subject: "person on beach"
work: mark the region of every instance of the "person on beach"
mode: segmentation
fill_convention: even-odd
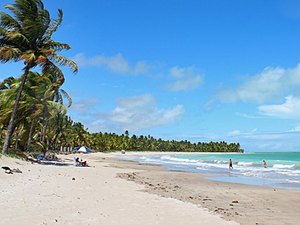
[[[75,162],[75,166],[88,167],[87,161],[83,161],[82,158],[80,161],[79,157],[75,157],[77,158],[74,158]]]
[[[230,158],[229,165],[229,169],[233,169],[232,162],[232,160]]]
[[[83,167],[87,167],[88,165],[87,166],[87,161],[83,161],[81,158],[81,166]]]
[[[263,160],[264,169],[265,168],[267,168],[267,164],[265,160]]]
[[[79,157],[75,157],[74,159],[75,163],[75,166],[80,166],[81,164],[79,160]]]

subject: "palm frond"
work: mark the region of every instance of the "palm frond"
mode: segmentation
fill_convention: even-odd
[[[2,27],[9,28],[11,30],[20,30],[21,28],[21,26],[18,21],[13,18],[13,17],[6,13],[2,11],[0,11],[0,26]]]
[[[72,98],[71,97],[65,90],[61,89],[60,90],[60,91],[63,97],[67,99],[68,101],[68,107],[67,105],[68,109],[72,104]]]
[[[55,95],[55,90],[51,89],[50,89],[46,90],[46,91],[43,96],[43,98],[48,100],[52,100],[54,95]]]
[[[49,64],[49,60],[46,56],[42,55],[39,55],[36,59],[35,61],[37,64],[42,66],[47,64],[48,62]]]
[[[63,11],[60,9],[58,9],[58,18],[53,20],[52,21],[49,26],[46,33],[45,34],[45,40],[50,40],[52,35],[53,35],[53,34],[58,28],[61,24],[63,19]]]
[[[32,50],[28,50],[30,51],[27,51],[20,55],[20,59],[25,61],[26,64],[33,64],[31,65],[35,64],[36,56],[36,55]]]
[[[40,64],[42,68],[42,73],[45,74],[51,74],[56,77],[59,78],[64,79],[64,75],[60,69],[53,63],[49,60],[48,59],[47,63],[43,64]]]
[[[21,52],[19,48],[9,47],[10,46],[6,46],[4,47],[0,47],[0,60],[1,62],[5,62],[5,63],[12,60],[14,61],[18,61],[19,59],[20,54]]]
[[[64,105],[61,104],[56,102],[50,101],[48,101],[50,116],[51,114],[52,118],[58,113],[62,114],[66,114],[67,110],[64,106]]]
[[[52,60],[57,63],[63,66],[67,66],[74,72],[72,73],[76,73],[78,72],[78,68],[77,64],[73,61],[63,56],[56,54],[50,56],[51,60]]]
[[[51,40],[48,41],[44,43],[44,48],[48,48],[56,50],[56,51],[67,50],[71,49],[70,45],[63,43],[56,42]]]
[[[7,31],[6,36],[9,40],[16,41],[20,41],[20,40],[26,43],[27,44],[29,43],[28,39],[23,34],[19,32],[8,32]]]
[[[46,10],[40,10],[38,15],[37,20],[39,22],[39,26],[35,26],[39,28],[38,30],[38,34],[37,36],[39,41],[38,42],[44,42],[43,37],[49,26],[51,21],[49,12]],[[39,46],[40,43],[38,43]]]
[[[5,8],[7,8],[11,10],[20,21],[26,21],[23,19],[28,18],[29,18],[34,21],[35,17],[36,19],[39,11],[45,9],[41,0],[15,0],[15,4],[13,4],[10,6],[5,6]]]
[[[43,55],[51,55],[55,54],[56,51],[54,49],[48,48],[39,48],[38,51]]]
[[[30,115],[34,118],[40,117],[38,116],[41,115],[44,109],[44,105],[40,104],[36,104],[35,107],[35,109],[34,112]]]
[[[20,19],[22,16],[22,14],[19,9],[16,5],[17,4],[8,4],[4,6],[5,8],[9,10],[13,13],[15,18],[13,19],[19,22],[17,23],[21,26],[23,25],[22,22],[22,20]]]
[[[43,10],[44,9],[44,5],[42,1],[40,0],[36,0],[33,2],[35,2],[39,9]]]

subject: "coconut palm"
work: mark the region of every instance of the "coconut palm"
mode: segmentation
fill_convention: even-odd
[[[41,133],[46,136],[45,120],[50,122],[46,124],[52,125],[52,128],[48,127],[48,131],[56,131],[54,142],[56,141],[61,131],[60,124],[60,118],[64,116],[66,110],[63,106],[63,99],[57,101],[52,98],[63,90],[57,89],[60,85],[60,81],[52,82],[52,74],[42,75],[36,73],[30,72],[25,83],[17,113],[17,120],[15,120],[15,132],[19,131],[17,137],[23,139],[19,146],[23,149],[30,150],[31,139],[33,135],[35,128],[39,128],[44,131]],[[3,128],[7,127],[12,110],[13,103],[18,90],[17,89],[21,81],[21,78],[17,79],[11,78],[13,79],[7,79],[0,83],[0,124],[3,124]],[[27,138],[27,148],[25,148],[24,142]],[[64,91],[65,95],[70,99],[70,96]]]
[[[29,104],[29,110],[31,110],[27,119],[31,121],[30,130],[28,137],[27,148],[28,151],[30,148],[31,138],[33,133],[34,127],[38,119],[42,121],[53,119],[57,120],[65,114],[67,110],[63,106],[63,97],[57,100],[53,98],[56,96],[60,96],[60,92],[63,92],[69,101],[69,106],[71,103],[71,99],[69,95],[63,90],[59,88],[61,85],[61,80],[56,81],[50,78],[54,78],[51,74],[47,74],[42,76],[37,73],[29,73],[29,78],[25,85],[26,91],[31,98],[27,101],[32,103],[31,108]],[[52,130],[57,130],[56,138],[60,131],[59,126],[55,126]],[[46,127],[42,126],[44,131],[46,132]]]
[[[11,136],[13,131],[14,121],[22,91],[29,72],[34,67],[39,66],[43,69],[43,74],[47,74],[50,72],[55,76],[63,80],[64,76],[61,70],[55,65],[69,66],[75,73],[78,70],[77,65],[72,61],[67,58],[57,54],[58,51],[70,49],[70,45],[56,42],[51,39],[53,34],[58,28],[62,22],[63,16],[62,10],[58,10],[58,19],[51,19],[49,12],[45,9],[41,0],[15,0],[15,3],[4,7],[11,12],[9,14],[0,10],[0,61],[5,63],[11,61],[24,61],[25,67],[23,68],[24,72],[22,76],[22,81],[20,85],[13,110],[10,119],[2,152],[7,154]]]

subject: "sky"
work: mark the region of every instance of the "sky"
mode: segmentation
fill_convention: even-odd
[[[91,0],[85,1],[63,0],[43,0],[44,4],[53,18],[57,18],[57,9],[61,8],[64,13],[63,24],[53,37],[54,40],[70,44],[72,49],[61,54],[77,62],[80,71],[76,74],[64,67],[66,81],[62,88],[70,94],[73,100],[73,104],[68,112],[74,121],[82,122],[90,132],[113,132],[121,134],[128,130],[130,134],[145,135],[171,140],[188,140],[192,142],[203,142],[216,141],[239,142],[242,148],[249,152],[284,151],[300,151],[300,1],[294,0],[134,0]],[[9,76],[21,76],[23,63],[0,64],[0,81]],[[2,11],[4,5],[14,1],[8,0],[1,0],[0,5]]]

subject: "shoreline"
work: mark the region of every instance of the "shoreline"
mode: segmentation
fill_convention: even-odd
[[[292,225],[297,224],[300,217],[298,211],[300,207],[300,191],[291,189],[279,188],[274,188],[265,186],[217,181],[208,179],[216,175],[201,173],[196,173],[181,171],[169,171],[164,166],[148,164],[147,165],[132,161],[125,161],[117,159],[112,159],[112,165],[120,167],[121,165],[127,168],[137,168],[143,171],[139,173],[128,173],[120,174],[118,177],[144,185],[146,192],[157,194],[164,197],[177,199],[181,201],[188,202],[198,205],[220,215],[225,219],[229,221],[236,221],[242,224],[248,225],[253,224],[275,225],[290,224]],[[133,155],[139,155],[134,152]],[[115,154],[117,157],[121,154]]]
[[[47,165],[33,164],[15,159],[0,157],[1,166],[5,165],[15,168],[19,168],[23,173],[9,175],[0,170],[1,189],[0,202],[2,222],[9,225],[16,224],[113,224],[120,224],[120,217],[123,225],[138,225],[142,224],[149,225],[180,225],[185,224],[190,225],[207,224],[234,225],[238,224],[247,225],[269,225],[296,224],[300,218],[298,211],[300,207],[300,191],[274,189],[248,185],[219,182],[206,179],[207,175],[174,171],[168,171],[161,166],[149,165],[141,165],[136,162],[116,160],[115,156],[125,156],[120,153],[94,153],[88,154],[59,155],[61,165]],[[76,155],[87,161],[91,167],[83,168],[73,166],[73,159]]]
[[[143,164],[149,164],[165,166],[172,171],[186,171],[184,172],[211,174],[210,179],[217,181],[261,186],[273,188],[281,188],[293,190],[300,190],[299,170],[292,168],[299,166],[297,161],[286,164],[284,160],[280,162],[276,159],[277,155],[273,158],[267,158],[268,163],[269,163],[267,168],[256,159],[260,158],[264,159],[266,157],[265,153],[258,153],[253,156],[245,156],[244,154],[228,153],[218,153],[214,154],[208,153],[193,153],[187,154],[183,153],[174,153],[170,152],[166,153],[147,153],[129,152],[127,156],[114,153],[116,157],[125,160],[136,161]],[[228,162],[231,157],[234,163],[234,170],[228,170]],[[186,156],[181,157],[182,154]],[[166,154],[169,157],[165,157]],[[274,154],[278,153],[270,153]]]
[[[176,155],[190,155],[205,154],[203,155],[210,154],[247,154],[250,152],[171,152],[165,151],[167,152],[148,151],[126,151],[126,153],[124,154],[118,152],[114,152],[104,153],[105,154],[109,154],[117,156],[123,156],[127,155],[130,156],[147,155],[171,155],[169,154]]]

